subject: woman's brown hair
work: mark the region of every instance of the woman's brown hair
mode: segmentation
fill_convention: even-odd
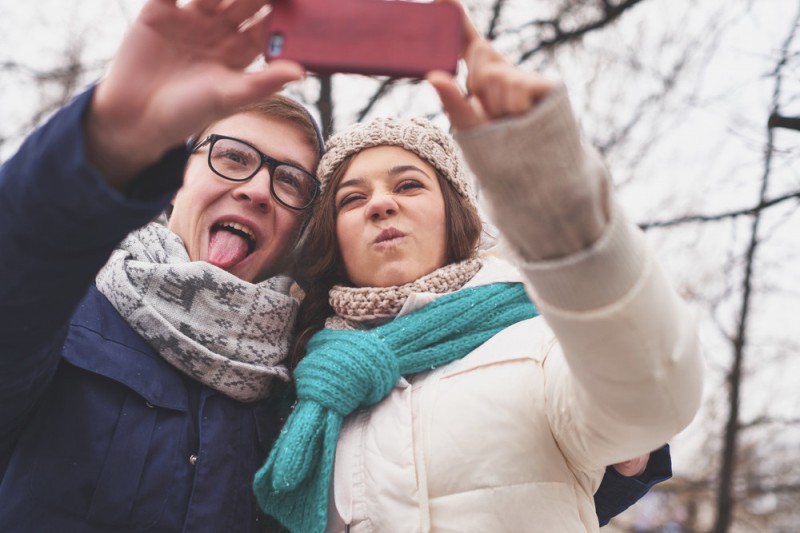
[[[299,309],[295,329],[295,337],[291,351],[289,364],[292,370],[305,354],[307,343],[313,335],[324,327],[325,320],[334,313],[329,303],[328,293],[335,284],[349,285],[336,236],[336,213],[335,198],[338,186],[354,155],[346,159],[334,170],[328,183],[313,209],[313,214],[302,236],[296,279],[306,292]],[[437,177],[444,200],[447,263],[451,264],[465,260],[475,255],[482,231],[482,223],[474,205],[456,191],[449,181],[437,171]]]

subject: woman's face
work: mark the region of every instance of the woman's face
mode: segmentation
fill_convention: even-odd
[[[336,231],[340,251],[348,277],[356,287],[384,287],[404,284],[415,280],[446,264],[446,233],[444,200],[434,168],[416,155],[402,148],[393,146],[380,146],[363,150],[352,159],[335,192],[335,203],[337,212]]]

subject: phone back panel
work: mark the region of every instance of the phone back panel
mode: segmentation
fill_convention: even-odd
[[[325,74],[339,72],[421,78],[430,70],[442,70],[455,73],[464,40],[461,12],[455,5],[444,3],[419,3],[400,0],[273,0],[268,22],[265,56],[267,60],[290,59],[298,62],[310,71]]]

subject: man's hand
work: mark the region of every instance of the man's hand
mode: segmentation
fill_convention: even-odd
[[[280,90],[286,83],[302,78],[305,72],[298,64],[286,61],[276,61],[258,72],[244,71],[262,51],[264,37],[264,0],[191,0],[180,6],[173,0],[149,0],[125,37],[107,75],[98,86],[84,124],[87,138],[89,158],[114,186],[121,186],[137,172],[156,161],[167,151],[210,123],[229,114],[239,107]]]
[[[628,477],[635,477],[641,475],[645,470],[649,461],[650,454],[646,454],[641,456],[618,463],[613,465],[613,468],[622,475]]]

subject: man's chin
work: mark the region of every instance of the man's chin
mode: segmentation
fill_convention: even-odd
[[[223,261],[216,261],[209,259],[204,260],[208,263],[235,276],[243,281],[250,282],[252,283],[255,276],[248,264],[247,265],[249,257],[247,257],[243,260],[235,263],[230,263]]]

